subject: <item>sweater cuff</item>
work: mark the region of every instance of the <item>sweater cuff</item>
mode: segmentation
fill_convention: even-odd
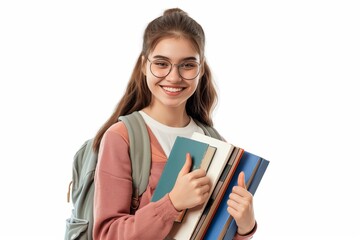
[[[175,207],[173,205],[170,199],[168,194],[166,194],[163,198],[158,201],[155,207],[155,212],[156,214],[161,216],[164,221],[173,221],[178,217],[181,212],[177,211]]]
[[[248,240],[252,238],[255,233],[257,229],[257,222],[255,222],[255,226],[254,227],[248,234],[244,235],[240,235],[237,233],[235,234],[234,239],[235,240]]]

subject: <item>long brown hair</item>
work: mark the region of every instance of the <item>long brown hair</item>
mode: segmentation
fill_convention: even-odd
[[[125,93],[120,100],[111,116],[99,130],[95,137],[93,146],[95,151],[98,151],[101,140],[104,134],[109,127],[118,121],[118,116],[129,114],[135,111],[138,111],[148,106],[151,101],[151,94],[146,82],[146,77],[143,73],[142,68],[142,57],[147,57],[150,53],[162,39],[172,37],[182,37],[191,41],[199,54],[202,65],[202,74],[195,92],[187,101],[186,106],[186,110],[188,115],[197,120],[208,125],[213,126],[211,114],[217,102],[217,95],[212,78],[212,74],[204,56],[205,42],[205,35],[201,26],[185,12],[178,8],[172,8],[164,11],[163,15],[150,22],[145,30],[143,38],[143,48],[138,58],[127,86]]]

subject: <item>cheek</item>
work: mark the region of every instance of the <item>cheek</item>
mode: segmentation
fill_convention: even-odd
[[[199,86],[200,81],[198,80],[200,79],[196,79],[192,80],[194,82],[191,83],[191,87],[193,90],[193,92],[195,92]]]
[[[149,73],[146,77],[146,83],[151,92],[153,92],[155,87],[159,80],[151,75],[151,73],[149,76]]]

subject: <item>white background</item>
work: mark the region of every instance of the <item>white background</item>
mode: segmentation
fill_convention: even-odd
[[[229,141],[253,153],[270,160],[270,165],[254,197],[255,210],[259,228],[254,239],[359,239],[360,208],[359,183],[359,128],[360,32],[360,10],[358,1],[322,1],[318,0],[286,1],[202,1],[187,0],[139,1],[27,1],[0,1],[0,131],[1,165],[0,184],[1,194],[0,203],[1,224],[0,239],[63,239],[66,218],[70,216],[71,204],[66,202],[67,185],[71,179],[72,157],[84,140],[91,138],[110,115],[122,94],[141,48],[143,32],[147,23],[159,15],[168,7],[181,7],[203,26],[207,36],[206,55],[219,89],[220,100],[214,114],[215,126]]]

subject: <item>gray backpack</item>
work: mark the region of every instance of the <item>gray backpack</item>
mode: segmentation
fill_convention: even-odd
[[[92,240],[93,222],[93,208],[94,186],[94,176],[98,158],[97,153],[94,152],[92,147],[93,139],[88,139],[76,153],[74,157],[73,166],[72,181],[69,186],[68,193],[68,203],[70,200],[70,192],[73,206],[71,217],[66,220],[65,240]],[[146,125],[142,117],[139,112],[136,111],[128,115],[119,117],[119,121],[124,122],[128,132],[129,138],[130,156],[132,167],[133,191],[133,199],[131,208],[134,212],[139,204],[139,196],[145,191],[148,184],[148,180],[150,171],[151,158],[150,141]],[[202,128],[206,135],[221,139],[221,137],[215,129],[196,121],[197,124]],[[140,149],[142,151],[135,151]]]

